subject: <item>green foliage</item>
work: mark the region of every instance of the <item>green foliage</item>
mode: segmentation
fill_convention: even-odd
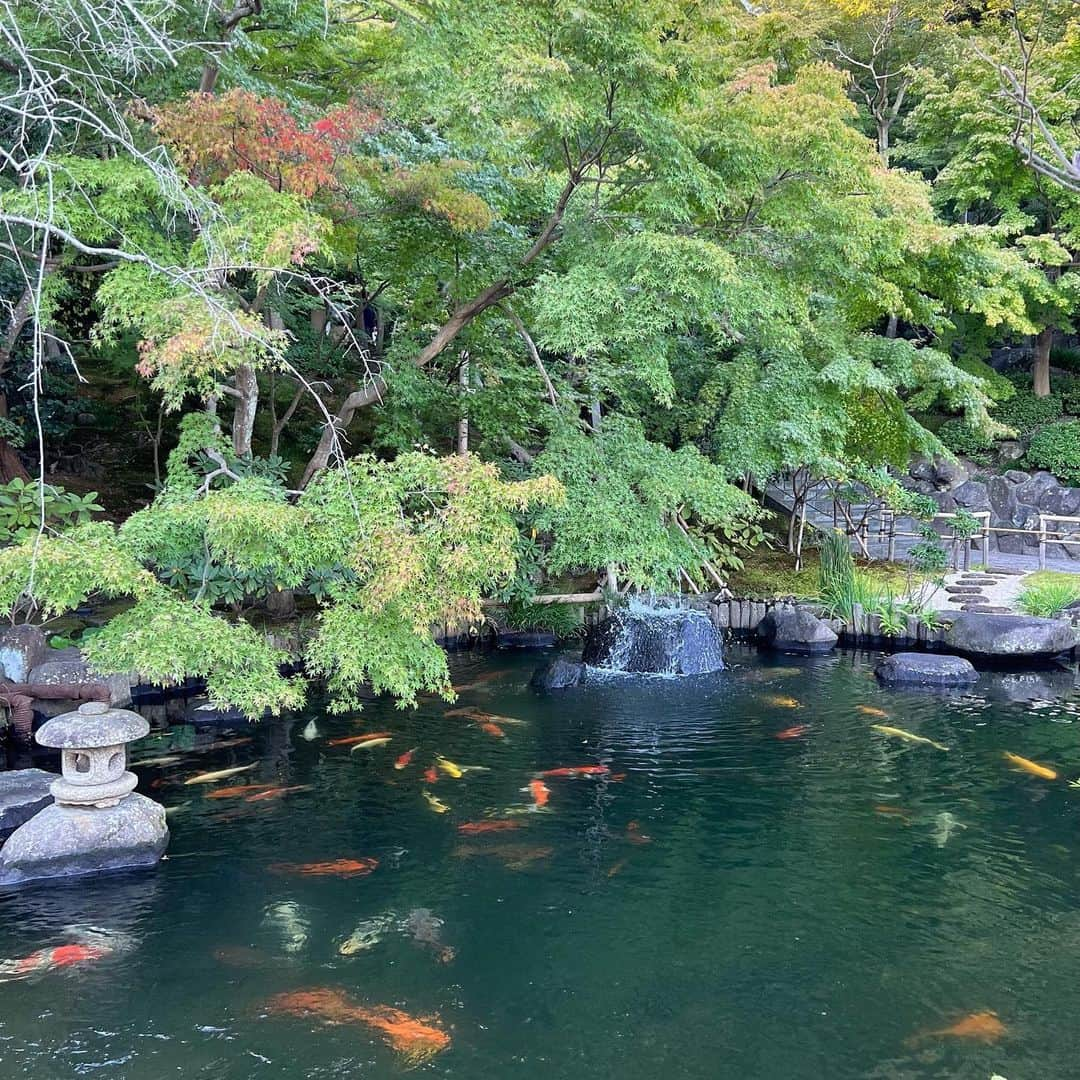
[[[44,510],[44,528],[49,529],[61,528],[90,521],[93,513],[101,511],[96,492],[79,495],[54,485],[42,485],[36,481],[25,481],[17,477],[0,487],[0,534],[6,541],[19,543],[35,535],[42,526],[42,510]]]
[[[553,603],[544,604],[523,602],[512,602],[507,605],[505,613],[506,626],[513,630],[526,631],[534,630],[549,631],[555,634],[558,639],[568,639],[580,636],[584,632],[585,626],[578,606],[565,604]]]
[[[680,569],[698,575],[700,564],[711,556],[713,550],[702,540],[681,531],[675,517],[679,515],[722,540],[724,532],[759,518],[761,511],[749,497],[725,481],[723,473],[691,446],[674,451],[646,440],[639,425],[614,417],[606,421],[600,433],[590,436],[570,427],[553,437],[535,463],[534,470],[554,475],[567,490],[564,503],[541,510],[532,520],[536,529],[551,535],[544,566],[554,574],[615,564],[622,578],[642,588],[677,589]]]
[[[947,448],[957,454],[961,454],[981,464],[988,464],[991,460],[994,441],[982,433],[971,428],[963,418],[951,418],[941,425],[936,435]]]
[[[1048,424],[1032,436],[1025,458],[1025,463],[1032,467],[1047,470],[1064,483],[1071,486],[1080,486],[1080,420]]]
[[[1044,571],[1031,575],[1025,580],[1025,584],[1018,597],[1019,605],[1026,614],[1047,618],[1054,618],[1080,598],[1080,575]]]
[[[1016,377],[1017,391],[1011,399],[1002,403],[995,412],[1000,421],[1025,436],[1043,424],[1051,422],[1061,416],[1063,409],[1063,403],[1060,395],[1055,393],[1042,397],[1036,397],[1031,390],[1029,377]]]

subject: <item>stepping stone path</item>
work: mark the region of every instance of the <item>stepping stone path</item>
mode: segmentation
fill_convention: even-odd
[[[964,611],[993,614],[1005,614],[1017,612],[1015,600],[1022,587],[1022,575],[1012,571],[967,571],[947,575],[944,586],[930,601],[945,611]]]

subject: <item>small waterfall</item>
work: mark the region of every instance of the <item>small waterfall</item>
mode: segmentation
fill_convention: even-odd
[[[720,634],[704,612],[660,600],[648,601],[633,599],[626,608],[619,609],[589,632],[582,658],[587,665],[603,670],[645,674],[676,675],[702,674],[724,669]]]

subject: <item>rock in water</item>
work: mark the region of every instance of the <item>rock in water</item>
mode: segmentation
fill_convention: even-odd
[[[948,687],[969,685],[977,681],[979,675],[969,661],[959,656],[926,653],[902,652],[885,657],[876,667],[875,674],[882,682],[894,684],[912,684]]]
[[[1080,633],[1066,621],[1027,616],[969,613],[956,618],[946,633],[945,641],[948,646],[969,655],[986,657],[998,661],[1047,660],[1074,647],[1080,639]]]
[[[837,645],[838,636],[828,624],[809,611],[786,603],[774,608],[766,614],[757,627],[757,635],[776,649],[790,652],[811,653],[828,651]]]
[[[556,657],[536,670],[531,680],[531,684],[535,690],[548,691],[564,689],[579,685],[584,681],[585,673],[585,664],[580,662],[573,662],[561,657]]]
[[[585,664],[601,669],[631,673],[678,675],[702,674],[723,669],[721,636],[706,614],[697,610],[672,606],[649,606],[638,602],[618,611],[589,631],[582,659]]]

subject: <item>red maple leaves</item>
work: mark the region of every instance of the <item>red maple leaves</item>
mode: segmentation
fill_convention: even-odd
[[[154,113],[155,127],[197,184],[217,183],[236,171],[248,171],[268,182],[274,189],[310,198],[321,190],[337,188],[336,163],[351,150],[359,138],[379,126],[380,114],[355,102],[335,108],[303,127],[279,99],[259,96],[243,89],[233,89],[221,95],[194,93],[181,101],[160,107]]]

